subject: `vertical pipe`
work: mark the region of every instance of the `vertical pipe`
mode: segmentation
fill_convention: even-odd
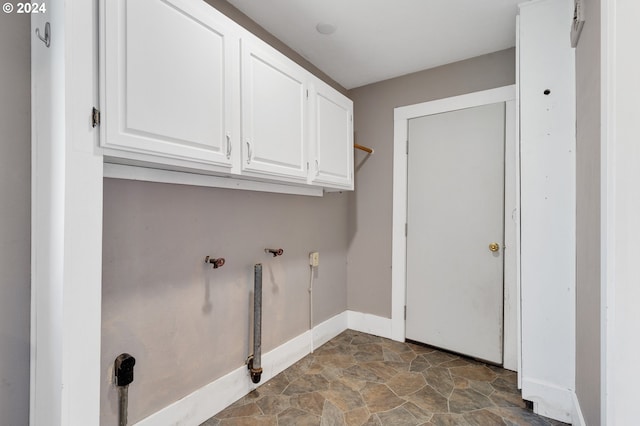
[[[253,356],[250,368],[251,378],[254,384],[260,381],[262,371],[261,364],[261,327],[262,305],[262,264],[256,264],[254,267],[254,311]]]
[[[310,343],[310,352],[312,353],[314,352],[313,329],[313,267],[314,266],[310,265],[310,271],[309,290],[308,288],[309,294],[309,328],[311,336]]]
[[[128,421],[127,416],[128,418],[128,385],[123,386],[119,386],[117,387],[119,399],[119,426],[127,426]]]

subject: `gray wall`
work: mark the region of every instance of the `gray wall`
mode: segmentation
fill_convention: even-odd
[[[30,156],[31,151],[30,120],[30,20],[28,15],[21,15],[0,13],[0,200],[0,298],[0,424],[8,426],[28,425],[29,416],[30,274]]]
[[[356,150],[356,191],[349,196],[348,307],[352,310],[390,318],[391,312],[392,171],[393,163],[393,108],[513,84],[515,80],[515,49],[502,51],[385,81],[350,90],[348,94],[354,101],[355,142],[374,148],[375,152],[372,156]]]
[[[600,286],[600,183],[601,179],[600,164],[600,110],[601,106],[600,87],[600,68],[601,64],[600,43],[601,34],[600,23],[600,0],[586,0],[586,21],[576,53],[577,91],[577,224],[576,325],[576,392],[587,424],[592,425],[600,424],[600,393],[601,389],[600,376]]]
[[[308,330],[309,312],[309,279],[308,252],[320,251],[320,263],[314,283],[314,324],[318,323],[346,310],[347,194],[330,193],[322,198],[119,180],[104,179],[102,359],[101,424],[117,424],[117,402],[115,389],[109,382],[113,361],[119,353],[128,352],[137,358],[136,380],[130,387],[129,417],[131,422],[142,419],[233,370],[242,366],[249,352],[251,295],[253,287],[253,264],[263,263],[263,348],[265,352]],[[214,270],[203,263],[205,255],[225,257],[227,262],[224,267]],[[274,258],[264,253],[265,247],[283,247],[283,257]]]

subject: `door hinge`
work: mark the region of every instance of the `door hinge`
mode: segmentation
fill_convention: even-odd
[[[407,317],[407,307],[405,304],[404,309],[404,318],[406,321]]]
[[[307,88],[306,93],[306,98],[308,101],[309,97],[309,92]]]
[[[92,127],[94,128],[99,125],[100,125],[101,118],[100,116],[100,112],[97,108],[93,107],[92,112]]]
[[[407,140],[406,143],[406,153],[408,156],[409,152],[409,140]]]
[[[405,223],[405,237],[408,236],[408,223]]]

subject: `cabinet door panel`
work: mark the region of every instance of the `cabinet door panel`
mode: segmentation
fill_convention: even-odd
[[[338,93],[318,80],[315,84],[314,97],[314,115],[315,119],[314,128],[315,155],[314,162],[315,172],[312,181],[316,183],[322,183],[349,189],[353,188],[352,172],[353,168],[353,146],[352,101]]]
[[[292,62],[283,60],[277,53],[243,40],[242,45],[242,92],[243,170],[245,171],[298,179],[306,179],[306,83],[307,73]]]
[[[102,144],[107,147],[225,166],[231,166],[229,147],[231,99],[233,88],[231,80],[234,44],[228,24],[209,6],[180,0],[138,0],[106,3],[106,119],[107,131]]]

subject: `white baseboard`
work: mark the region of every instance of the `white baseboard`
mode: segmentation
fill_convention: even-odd
[[[563,422],[569,423],[573,423],[574,403],[574,393],[572,390],[559,387],[553,384],[534,380],[529,378],[523,377],[522,382],[522,398],[533,402],[534,406],[534,413]]]
[[[136,426],[145,426],[190,425],[197,426],[247,394],[258,386],[252,383],[246,366],[241,366],[235,370],[203,387],[137,423]],[[316,326],[312,331],[307,331],[266,353],[262,355],[262,363],[263,371],[260,386],[305,356],[310,352],[312,343],[314,347],[318,347],[335,337],[347,329],[348,316],[346,311]]]
[[[348,328],[348,318],[347,311],[345,311],[315,326],[312,332],[313,349],[317,348],[337,336]]]
[[[572,421],[572,426],[586,426],[586,422],[582,413],[579,400],[575,392],[573,392],[572,395],[573,406]]]
[[[348,319],[348,328],[353,330],[391,339],[392,337],[392,320],[389,318],[385,318],[370,314],[352,311],[347,311]]]
[[[219,412],[257,387],[251,381],[246,366],[241,366],[226,375],[203,387],[137,423],[136,426],[164,426],[168,425],[183,426],[198,425]],[[347,329],[350,329],[387,338],[392,338],[392,323],[391,319],[353,311],[346,311],[329,319],[272,350],[262,356],[263,371],[261,383],[263,384],[308,354],[312,350],[327,342]],[[570,390],[560,388],[551,384],[523,378],[523,398],[534,402],[534,412],[540,415],[579,426],[586,426],[576,394]]]

